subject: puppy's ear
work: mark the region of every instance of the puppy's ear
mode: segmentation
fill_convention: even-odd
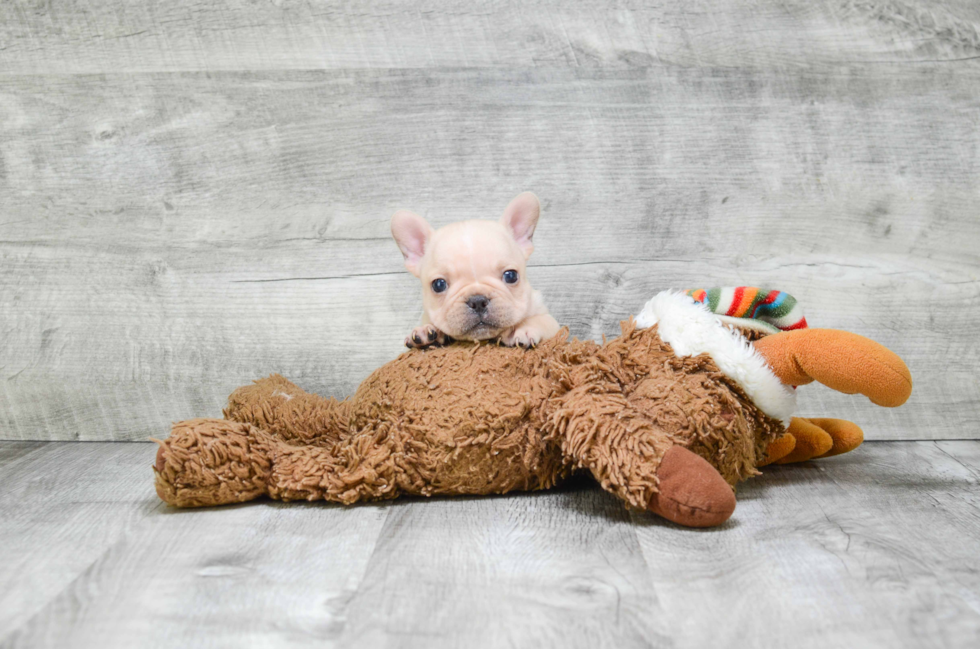
[[[532,192],[524,192],[517,196],[508,204],[500,221],[508,230],[523,252],[526,260],[534,250],[532,239],[540,213],[540,204],[538,199]]]
[[[390,224],[392,235],[404,257],[406,269],[418,278],[420,272],[420,263],[425,252],[433,231],[424,218],[408,210],[399,210],[392,216]]]

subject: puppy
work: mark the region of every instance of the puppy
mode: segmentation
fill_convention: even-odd
[[[532,289],[525,275],[527,260],[533,250],[532,238],[540,213],[540,203],[533,193],[524,192],[512,200],[499,221],[473,220],[454,223],[434,231],[421,216],[405,210],[397,211],[391,219],[392,234],[404,257],[406,269],[422,281],[424,313],[421,322],[406,339],[405,344],[411,348],[445,344],[455,339],[479,341],[494,339],[507,346],[531,347],[555,335],[559,329],[558,323],[548,312],[538,291]]]

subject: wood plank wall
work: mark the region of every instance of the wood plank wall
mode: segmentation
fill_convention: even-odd
[[[543,291],[555,316],[581,338],[610,335],[658,289],[749,283],[783,288],[803,301],[811,325],[844,328],[875,338],[902,354],[912,369],[917,389],[906,407],[891,412],[814,386],[801,391],[802,414],[852,417],[875,439],[980,438],[980,4],[973,2],[762,0],[642,2],[472,1],[386,2],[167,2],[69,0],[0,3],[0,440],[138,440],[165,435],[170,421],[216,414],[234,386],[279,371],[310,390],[340,396],[351,392],[372,369],[397,355],[421,308],[417,289],[388,234],[388,217],[399,206],[416,210],[438,225],[461,218],[495,218],[512,195],[530,188],[545,205],[529,278]]]

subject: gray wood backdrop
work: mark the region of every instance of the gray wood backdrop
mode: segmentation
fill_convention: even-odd
[[[615,333],[621,321],[662,288],[738,284],[773,285],[800,297],[812,325],[845,328],[884,342],[905,357],[916,379],[916,393],[903,409],[888,411],[811,386],[801,392],[802,413],[853,418],[876,439],[980,438],[980,276],[980,4],[974,0],[912,1],[750,0],[605,1],[249,2],[58,0],[0,3],[0,439],[136,440],[165,435],[170,420],[217,414],[230,389],[268,373],[281,372],[313,392],[347,395],[372,369],[400,353],[402,339],[421,313],[418,291],[388,234],[388,216],[398,207],[414,208],[438,225],[460,218],[496,217],[512,195],[529,188],[544,200],[530,276],[559,320],[582,338]]]

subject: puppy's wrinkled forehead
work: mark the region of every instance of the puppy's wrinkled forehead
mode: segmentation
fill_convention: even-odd
[[[474,220],[453,223],[440,229],[435,232],[423,263],[424,274],[443,272],[456,276],[476,278],[488,274],[495,275],[506,268],[522,268],[525,260],[521,250],[507,229],[499,222]]]

